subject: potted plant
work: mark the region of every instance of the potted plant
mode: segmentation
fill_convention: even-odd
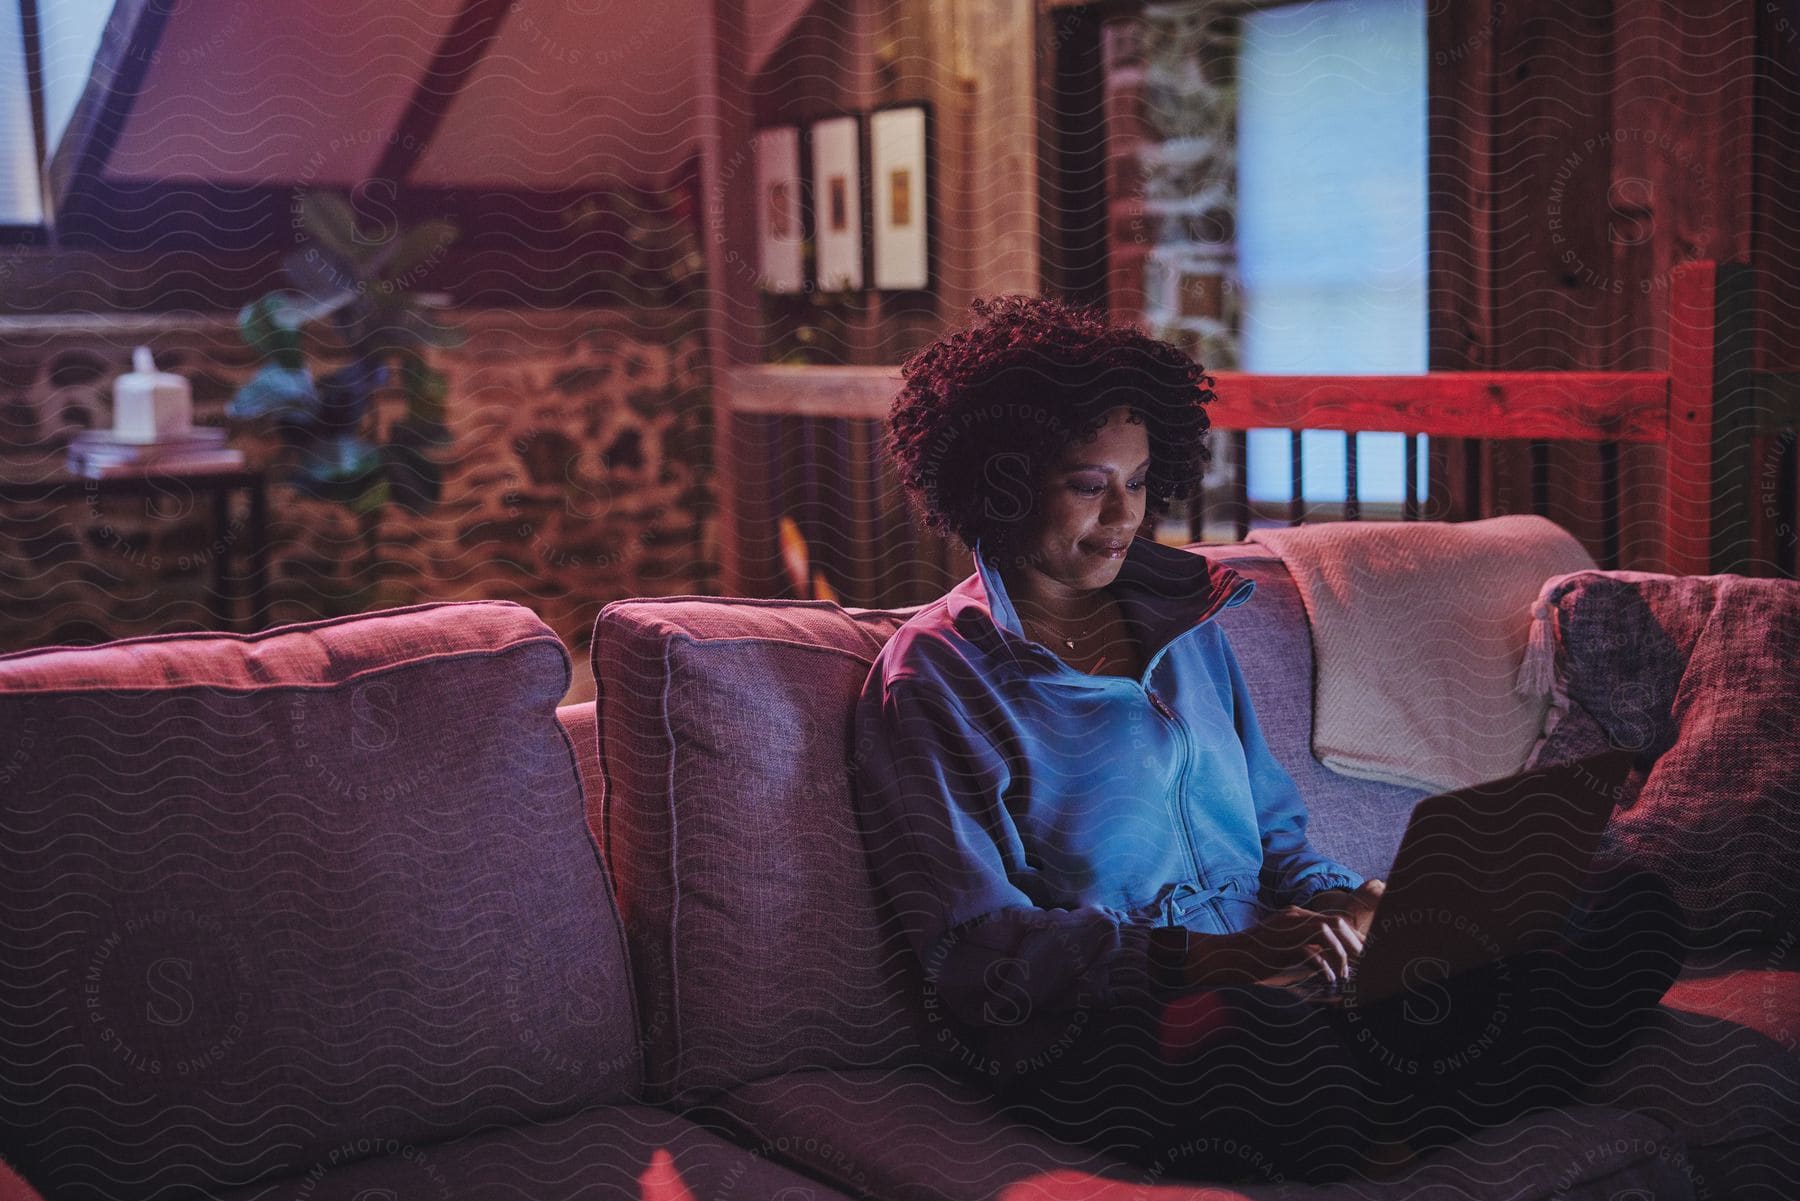
[[[405,286],[458,232],[449,221],[433,220],[379,237],[360,229],[348,201],[332,192],[311,192],[301,200],[302,223],[314,242],[283,257],[284,271],[296,288],[269,292],[239,311],[242,338],[266,360],[257,374],[236,392],[226,411],[233,420],[271,420],[295,455],[289,482],[305,493],[346,505],[356,513],[374,512],[392,500],[416,511],[438,499],[442,472],[432,452],[449,441],[444,410],[446,379],[424,359],[424,348],[460,345],[462,331],[439,323],[430,310],[440,303]],[[304,328],[314,321],[329,321],[349,361],[315,380],[301,346]],[[373,398],[392,379],[404,388],[407,412],[382,435],[375,421]]]
[[[269,292],[239,311],[241,337],[265,360],[255,375],[236,392],[225,410],[231,419],[272,424],[284,447],[284,481],[306,495],[345,506],[358,520],[366,550],[363,568],[373,568],[380,514],[391,501],[417,513],[440,498],[443,470],[435,452],[451,440],[445,419],[446,378],[426,361],[426,349],[461,344],[463,332],[439,322],[431,310],[442,305],[440,299],[410,291],[408,286],[458,234],[452,222],[432,219],[409,229],[372,234],[359,226],[349,202],[335,193],[315,191],[301,198],[301,220],[313,242],[283,256],[284,273],[295,287]],[[304,330],[314,322],[327,322],[346,358],[344,365],[315,378],[302,347]],[[404,390],[405,414],[382,429],[374,402],[378,391],[392,383]],[[358,602],[375,586],[365,569]]]

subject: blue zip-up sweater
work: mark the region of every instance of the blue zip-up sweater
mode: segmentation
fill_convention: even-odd
[[[985,1050],[964,1055],[977,1070],[1010,1077],[1069,1031],[1072,1014],[1154,994],[1149,931],[1166,922],[1207,934],[1243,930],[1271,907],[1304,902],[1319,890],[1360,886],[1363,876],[1317,852],[1307,841],[1304,800],[1265,744],[1236,658],[1213,616],[1250,598],[1255,583],[1199,555],[1140,538],[1132,541],[1111,590],[1143,641],[1145,673],[1137,679],[1081,673],[1025,634],[997,570],[977,548],[976,573],[908,620],[879,652],[856,713],[855,794],[872,868],[925,970],[928,1009],[941,1005]]]

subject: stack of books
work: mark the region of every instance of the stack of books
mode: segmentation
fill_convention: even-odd
[[[231,470],[245,466],[243,451],[226,446],[224,429],[195,427],[187,431],[148,439],[121,438],[111,430],[87,430],[74,435],[68,447],[70,473],[95,479],[126,475],[169,474]]]

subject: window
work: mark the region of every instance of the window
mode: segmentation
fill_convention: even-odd
[[[1242,297],[1240,356],[1244,371],[1274,374],[1410,374],[1427,370],[1426,28],[1423,0],[1314,0],[1245,14],[1238,53],[1237,250]],[[1404,498],[1404,438],[1399,433],[1358,434],[1358,497],[1365,502],[1399,504]],[[1287,502],[1291,493],[1290,432],[1259,429],[1248,434],[1247,481],[1251,502]],[[1345,434],[1307,430],[1302,440],[1304,500],[1341,503],[1345,498]],[[1418,493],[1426,494],[1424,438],[1420,438]]]
[[[50,154],[58,146],[91,73],[101,38],[115,0],[36,0],[42,66],[46,132]]]
[[[114,0],[0,0],[0,227],[40,227],[46,219],[43,203],[43,170],[65,132],[90,75]],[[41,154],[32,120],[34,86],[43,112],[45,143]],[[29,71],[32,25],[39,72],[35,80]]]
[[[31,226],[43,223],[38,154],[33,128],[30,87],[25,46],[23,13],[20,4],[0,0],[0,226]]]

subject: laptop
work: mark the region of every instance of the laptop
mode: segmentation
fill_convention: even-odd
[[[1636,755],[1629,750],[1612,751],[1425,798],[1416,804],[1374,913],[1363,950],[1344,982],[1332,983],[1316,970],[1296,979],[1286,975],[1271,980],[1324,1003],[1370,1002],[1558,939]]]

